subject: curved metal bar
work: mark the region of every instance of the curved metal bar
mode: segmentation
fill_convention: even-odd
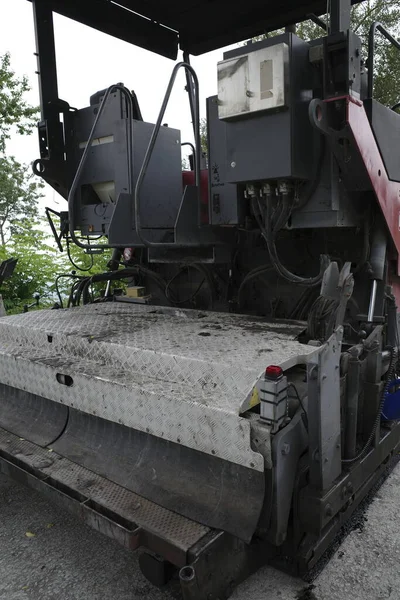
[[[125,97],[127,101],[127,119],[129,131],[128,136],[128,167],[129,171],[128,176],[131,195],[133,191],[132,150],[132,126],[133,104],[132,98],[130,92],[121,84],[116,84],[109,87],[106,91],[104,95],[94,122],[85,148],[83,153],[71,187],[68,196],[69,231],[72,241],[79,247],[85,249],[98,249],[113,248],[113,246],[106,244],[85,244],[80,241],[75,234],[75,195],[81,175],[91,149],[97,126],[102,115],[109,97],[114,90],[119,90]]]
[[[369,45],[368,68],[368,97],[371,98],[373,97],[374,85],[374,73],[375,51],[375,43],[376,31],[378,31],[395,47],[400,51],[400,42],[395,39],[384,27],[382,23],[375,21],[371,26],[369,34]]]
[[[193,130],[195,136],[195,124],[198,118],[200,119],[199,115],[196,115],[195,100],[195,92],[193,84],[193,80],[190,73],[186,69],[187,92],[188,92],[192,122]],[[188,52],[184,51],[183,54],[183,62],[190,65],[190,57]]]
[[[196,164],[196,149],[193,143],[189,142],[183,142],[182,144],[181,142],[181,147],[185,146],[189,146],[191,148],[193,155],[194,164]]]
[[[184,62],[180,62],[175,65],[167,88],[160,112],[151,137],[135,187],[134,200],[135,229],[138,236],[142,243],[147,247],[179,247],[173,242],[152,242],[144,238],[141,230],[140,207],[140,193],[143,182],[158,136],[178,71],[182,68],[192,76],[194,86],[195,98],[195,145],[196,149],[195,160],[195,182],[197,189],[199,224],[200,224],[201,199],[200,176],[200,153],[201,143],[200,139],[199,106],[199,85],[196,73],[190,64]]]

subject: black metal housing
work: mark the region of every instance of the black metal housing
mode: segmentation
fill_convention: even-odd
[[[178,48],[178,40],[181,48],[192,54],[197,55],[305,20],[314,14],[318,15],[326,13],[326,0],[282,0],[278,3],[274,0],[250,0],[245,3],[227,3],[223,0],[214,0],[210,2],[202,2],[174,0],[164,4],[156,1],[132,0],[120,0],[117,4],[107,0],[87,0],[78,4],[73,0],[39,0],[58,13],[106,33],[172,59],[176,59]],[[335,12],[336,1],[333,1],[332,15],[338,15],[333,24],[342,25],[343,19],[340,8]],[[353,5],[363,0],[352,0]]]
[[[224,135],[217,142],[217,151],[214,155],[214,144],[210,149],[210,163],[212,167],[216,164],[221,165],[226,177],[226,183],[245,183],[253,181],[266,181],[272,179],[313,179],[314,164],[319,160],[312,151],[319,146],[313,143],[316,137],[308,116],[308,108],[314,86],[314,69],[309,60],[309,44],[290,33],[248,45],[225,53],[224,60],[238,57],[282,43],[287,45],[289,52],[287,91],[287,106],[279,110],[264,112],[230,121],[224,124]],[[214,111],[210,113],[212,120],[209,124],[210,136],[212,136],[214,126],[221,130],[223,126],[218,123],[218,115]]]

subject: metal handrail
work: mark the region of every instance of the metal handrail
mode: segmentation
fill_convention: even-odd
[[[400,51],[400,42],[395,39],[384,27],[380,22],[374,22],[371,26],[369,34],[369,45],[368,68],[368,97],[371,98],[373,97],[374,87],[374,73],[375,51],[375,41],[376,31],[378,31],[395,47]]]
[[[121,84],[116,84],[109,87],[106,91],[104,95],[94,122],[85,148],[80,161],[71,187],[68,196],[69,231],[72,241],[79,247],[87,250],[98,249],[108,249],[114,247],[108,244],[85,244],[80,241],[75,234],[75,195],[81,175],[91,149],[98,123],[104,111],[107,101],[113,91],[118,90],[125,96],[127,103],[128,139],[127,150],[128,148],[128,167],[129,191],[133,194],[133,179],[132,156],[132,132],[133,102],[132,97],[128,89]]]
[[[134,205],[135,229],[138,236],[142,243],[147,247],[179,247],[175,242],[152,242],[144,237],[142,233],[140,214],[140,192],[143,182],[159,133],[164,115],[168,104],[178,71],[182,68],[192,76],[193,83],[194,103],[194,113],[195,119],[194,124],[196,153],[195,156],[195,184],[197,187],[198,211],[199,225],[201,217],[201,207],[200,166],[201,147],[199,109],[199,84],[196,72],[190,64],[183,62],[179,62],[173,69],[157,121],[154,127],[151,137],[136,184],[134,196]]]
[[[140,217],[140,191],[157,139],[178,71],[183,68],[192,76],[193,86],[191,98],[194,105],[195,156],[195,184],[197,188],[199,223],[201,218],[200,158],[201,154],[200,150],[201,146],[200,127],[199,83],[196,73],[191,65],[181,61],[174,67],[158,118],[151,137],[136,184],[134,187],[132,160],[133,153],[132,142],[132,121],[134,109],[132,97],[128,89],[121,84],[114,84],[107,89],[104,95],[94,122],[71,187],[68,196],[69,232],[72,240],[77,246],[87,250],[113,248],[108,244],[86,244],[81,242],[75,234],[75,193],[92,145],[97,127],[111,93],[118,90],[125,96],[127,103],[128,138],[127,151],[128,149],[129,192],[134,195],[134,204],[135,230],[141,242],[147,247],[177,247],[176,242],[151,242],[142,236]]]

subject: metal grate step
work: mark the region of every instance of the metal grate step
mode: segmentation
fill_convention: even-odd
[[[187,555],[191,547],[197,543],[208,533],[210,529],[162,507],[104,478],[48,449],[39,446],[16,436],[0,428],[0,471],[12,477],[21,483],[39,491],[81,518],[93,528],[114,539],[129,549],[134,549],[143,546],[161,555],[175,565],[179,567],[187,564]]]

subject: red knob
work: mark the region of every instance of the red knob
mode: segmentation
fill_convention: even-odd
[[[265,376],[269,379],[275,380],[280,378],[283,374],[283,371],[281,367],[273,365],[271,365],[266,367]]]

